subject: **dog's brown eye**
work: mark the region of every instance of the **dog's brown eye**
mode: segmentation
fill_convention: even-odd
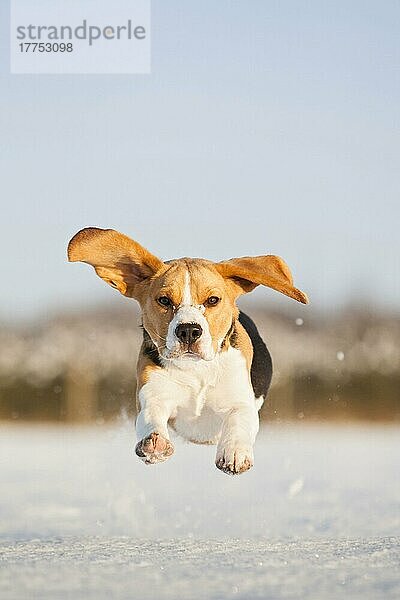
[[[166,307],[167,307],[171,306],[171,302],[169,298],[166,296],[162,296],[158,298],[158,303],[163,306]]]
[[[208,298],[207,303],[210,306],[215,306],[220,300],[221,299],[215,296],[212,296]]]

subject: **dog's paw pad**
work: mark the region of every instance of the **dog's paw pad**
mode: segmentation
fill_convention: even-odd
[[[215,462],[217,468],[227,474],[234,475],[243,473],[249,470],[253,465],[252,453],[241,450],[234,450],[230,452],[223,451],[217,455],[216,464]]]
[[[167,460],[174,452],[173,444],[167,439],[157,433],[152,433],[137,444],[135,449],[136,455],[140,458],[147,464],[153,464]]]

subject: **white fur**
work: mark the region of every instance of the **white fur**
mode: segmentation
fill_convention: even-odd
[[[174,428],[179,435],[188,440],[206,443],[218,443],[216,461],[224,460],[226,464],[242,463],[246,460],[253,464],[253,446],[259,425],[258,412],[261,403],[255,399],[244,356],[238,349],[230,348],[226,352],[218,353],[212,361],[191,362],[190,370],[181,366],[182,361],[166,361],[166,368],[154,370],[149,379],[139,392],[139,401],[141,408],[136,424],[138,440],[143,439],[151,433],[156,432],[169,439],[168,423],[172,423]]]
[[[209,328],[208,322],[204,315],[205,309],[203,305],[194,305],[191,293],[190,280],[190,276],[188,271],[185,272],[185,282],[181,304],[177,308],[174,316],[169,324],[166,341],[166,350],[163,354],[163,358],[170,359],[178,358],[180,354],[180,342],[175,333],[176,328],[179,324],[186,323],[196,323],[201,326],[203,332],[199,340],[198,346],[202,359],[209,361],[215,357],[215,354],[212,343],[212,339]]]
[[[190,275],[188,270],[186,270],[185,275],[185,282],[184,286],[182,299],[181,304],[181,306],[191,306],[192,304],[192,299],[190,283]]]

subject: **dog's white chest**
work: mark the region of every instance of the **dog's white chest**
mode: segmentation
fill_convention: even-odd
[[[169,366],[165,369],[164,385],[168,386],[167,379],[173,391],[176,402],[170,423],[179,435],[189,440],[201,443],[215,443],[218,439],[223,418],[228,412],[245,403],[254,403],[254,397],[245,360],[240,351],[232,348],[220,355],[213,361],[203,361],[182,367],[173,365]]]
[[[172,364],[166,368],[166,374],[172,385],[178,385],[179,389],[177,401],[177,410],[181,409],[195,417],[200,417],[205,406],[209,403],[212,392],[220,382],[222,372],[219,357],[210,362],[202,361],[185,364],[184,367]]]

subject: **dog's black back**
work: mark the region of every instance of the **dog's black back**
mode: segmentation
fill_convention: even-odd
[[[270,354],[255,325],[251,318],[244,313],[240,311],[239,316],[239,320],[249,336],[253,347],[253,357],[251,367],[251,380],[254,393],[256,398],[266,397],[271,382],[272,374],[272,360]]]

